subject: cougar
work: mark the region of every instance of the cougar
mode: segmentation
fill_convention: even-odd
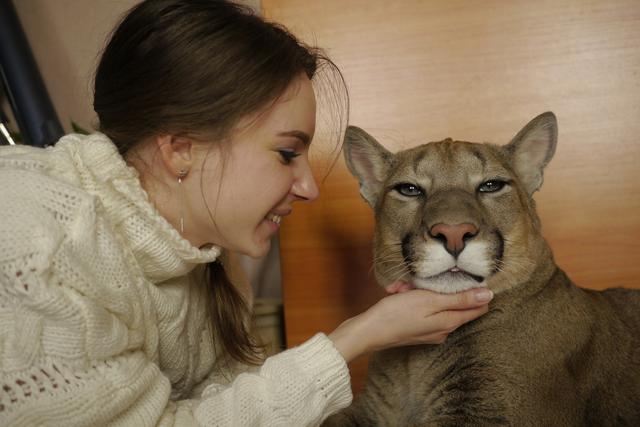
[[[345,155],[348,168],[359,182],[361,195],[373,209],[375,217],[374,246],[374,273],[382,287],[400,279],[420,288],[449,294],[475,287],[487,287],[496,294],[487,314],[453,331],[442,344],[401,347],[372,354],[364,391],[349,408],[329,418],[324,425],[349,426],[640,426],[640,291],[618,288],[599,292],[578,288],[555,263],[549,246],[544,240],[532,195],[543,183],[543,170],[555,153],[558,125],[554,113],[547,112],[533,119],[505,146],[445,139],[391,154],[364,130],[349,126],[345,140]]]

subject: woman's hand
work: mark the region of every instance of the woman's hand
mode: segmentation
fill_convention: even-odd
[[[424,290],[410,290],[406,284],[399,283],[387,287],[388,293],[396,293],[382,299],[365,312],[342,323],[329,337],[347,362],[361,355],[374,351],[397,346],[421,344],[438,344],[443,342],[449,334],[461,325],[487,312],[489,302],[493,296],[492,292],[485,288],[477,288],[454,294],[442,294]]]

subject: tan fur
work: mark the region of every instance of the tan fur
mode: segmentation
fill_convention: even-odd
[[[553,426],[640,426],[640,291],[616,289],[600,292],[578,289],[555,264],[550,250],[542,236],[532,194],[541,186],[543,170],[555,151],[557,128],[555,116],[548,112],[533,119],[506,147],[446,140],[391,154],[361,129],[348,129],[345,154],[349,168],[359,180],[362,195],[373,208],[376,217],[374,264],[377,279],[383,287],[399,278],[438,292],[453,292],[484,285],[495,292],[489,313],[453,332],[444,344],[397,348],[376,353],[372,358],[365,390],[350,408],[328,420],[326,425],[397,426],[455,426],[474,425]],[[462,224],[472,230],[464,234],[464,250],[453,244],[456,234],[447,230],[462,230]],[[479,190],[496,187],[496,176],[509,183],[494,193]],[[459,267],[476,277],[458,271]],[[416,185],[409,188],[398,183]]]

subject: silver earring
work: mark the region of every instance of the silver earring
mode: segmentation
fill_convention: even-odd
[[[188,171],[184,169],[180,169],[178,172],[178,182],[181,188],[180,189],[180,229],[182,234],[184,234],[184,215],[183,211],[184,207],[184,192],[181,185],[182,183],[183,178],[187,176]]]

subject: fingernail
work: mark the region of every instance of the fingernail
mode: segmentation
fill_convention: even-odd
[[[486,302],[490,301],[493,297],[493,293],[490,289],[483,288],[476,291],[475,294],[476,301],[481,302]]]

